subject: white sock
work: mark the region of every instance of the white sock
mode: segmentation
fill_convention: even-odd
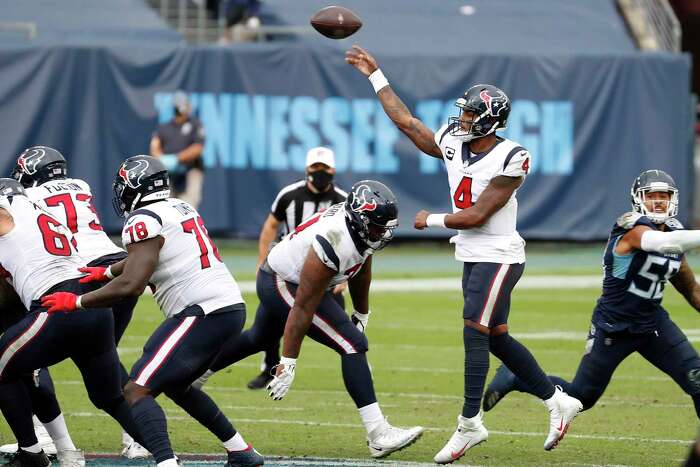
[[[131,445],[134,441],[133,439],[127,432],[123,431],[122,434],[122,444],[123,446],[127,446]]]
[[[35,428],[38,427],[43,427],[43,425],[36,415],[33,415],[32,418],[33,424]]]
[[[71,450],[77,450],[71,438],[66,425],[63,414],[61,412],[53,421],[44,424],[44,426],[51,437],[58,451]]]
[[[377,402],[365,406],[358,409],[363,423],[368,433],[372,432],[376,428],[380,425],[386,421]]]
[[[159,463],[157,463],[157,467],[179,467],[175,458],[171,458],[166,460]]]
[[[238,431],[232,438],[224,442],[223,441],[223,446],[229,451],[241,451],[247,449],[248,445]]]
[[[39,443],[37,443],[33,445],[28,447],[21,447],[19,448],[23,450],[31,453],[35,453],[35,454],[39,453],[43,450],[42,449]]]

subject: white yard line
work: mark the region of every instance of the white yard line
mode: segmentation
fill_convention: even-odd
[[[461,291],[461,277],[454,277],[436,278],[394,279],[376,279],[371,282],[371,292],[393,292],[414,291],[425,292],[448,291]],[[601,288],[602,279],[600,275],[565,276],[548,276],[525,276],[517,284],[517,289],[530,290],[563,289]],[[243,293],[252,293],[256,292],[255,281],[237,281]]]
[[[317,422],[313,421],[270,419],[253,418],[255,419],[237,418],[234,421],[238,423],[288,425],[337,428],[347,428],[361,430],[365,428],[360,424],[352,423]],[[596,440],[620,442],[656,443],[663,444],[678,444],[689,445],[694,440],[668,439],[657,439],[644,437],[624,436],[596,435],[591,435],[568,433],[567,438],[590,440]],[[545,437],[547,433],[541,432],[507,431],[489,430],[490,434],[519,437]],[[69,412],[65,415],[80,417],[107,417],[107,414],[100,412]],[[448,433],[454,431],[454,427],[424,427],[426,431]],[[172,411],[165,410],[169,420],[179,421],[191,419],[191,418],[179,415],[172,415]]]

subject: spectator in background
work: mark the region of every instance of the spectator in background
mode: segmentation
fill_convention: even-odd
[[[272,204],[271,211],[260,233],[258,268],[265,260],[274,240],[278,239],[279,226],[282,225],[282,236],[293,231],[307,218],[317,212],[325,209],[334,204],[344,202],[348,194],[334,185],[335,163],[333,150],[323,147],[317,147],[308,151],[306,158],[306,178],[298,182],[288,185],[281,190]],[[266,386],[272,379],[272,368],[280,362],[279,342],[274,347],[266,350],[261,373],[247,384],[250,389],[260,389]],[[334,287],[333,294],[340,306],[344,309],[344,299],[342,294],[348,285],[344,283]]]
[[[158,126],[150,142],[150,151],[151,155],[160,159],[170,172],[172,196],[187,202],[197,209],[202,197],[203,176],[204,178],[202,156],[204,144],[204,129],[199,120],[191,116],[191,106],[187,95],[182,91],[176,91],[173,97],[175,116],[171,121]]]
[[[261,24],[259,17],[259,12],[261,4],[261,0],[221,0],[219,8],[223,9],[223,13],[226,18],[226,28],[220,42],[224,44],[232,42],[245,42],[254,41],[258,35],[255,31]]]

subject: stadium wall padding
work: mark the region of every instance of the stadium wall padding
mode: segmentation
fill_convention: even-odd
[[[206,184],[201,212],[210,231],[245,237],[256,237],[279,188],[301,177],[306,149],[324,144],[336,150],[339,186],[347,189],[354,181],[373,177],[392,187],[400,202],[400,236],[451,235],[449,231],[416,232],[412,227],[414,214],[421,208],[440,213],[450,210],[448,182],[440,161],[420,154],[384,115],[368,81],[345,63],[338,47],[297,43],[271,43],[234,47],[161,48],[144,44],[142,48],[44,47],[0,49],[0,134],[3,140],[0,170],[9,175],[15,156],[26,146],[42,144],[56,147],[69,159],[71,175],[87,180],[93,188],[96,205],[108,230],[117,232],[122,225],[111,209],[111,184],[121,159],[146,152],[154,126],[172,115],[171,93],[180,88],[190,93],[195,113],[204,123],[207,134],[205,150]],[[680,190],[680,221],[687,222],[691,213],[693,180],[692,159],[692,108],[689,88],[690,60],[686,55],[654,54],[524,56],[520,55],[413,55],[407,52],[377,57],[390,82],[412,111],[434,130],[457,112],[453,101],[473,83],[492,82],[506,91],[514,103],[506,135],[528,148],[533,156],[532,171],[519,193],[519,230],[526,239],[598,240],[607,236],[614,220],[629,208],[629,188],[636,174],[651,167],[666,170],[675,178]]]

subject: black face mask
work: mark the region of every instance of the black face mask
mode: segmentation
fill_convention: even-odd
[[[318,170],[313,172],[309,172],[307,175],[307,179],[317,190],[321,192],[325,191],[333,180],[333,174],[329,173],[324,170]]]

